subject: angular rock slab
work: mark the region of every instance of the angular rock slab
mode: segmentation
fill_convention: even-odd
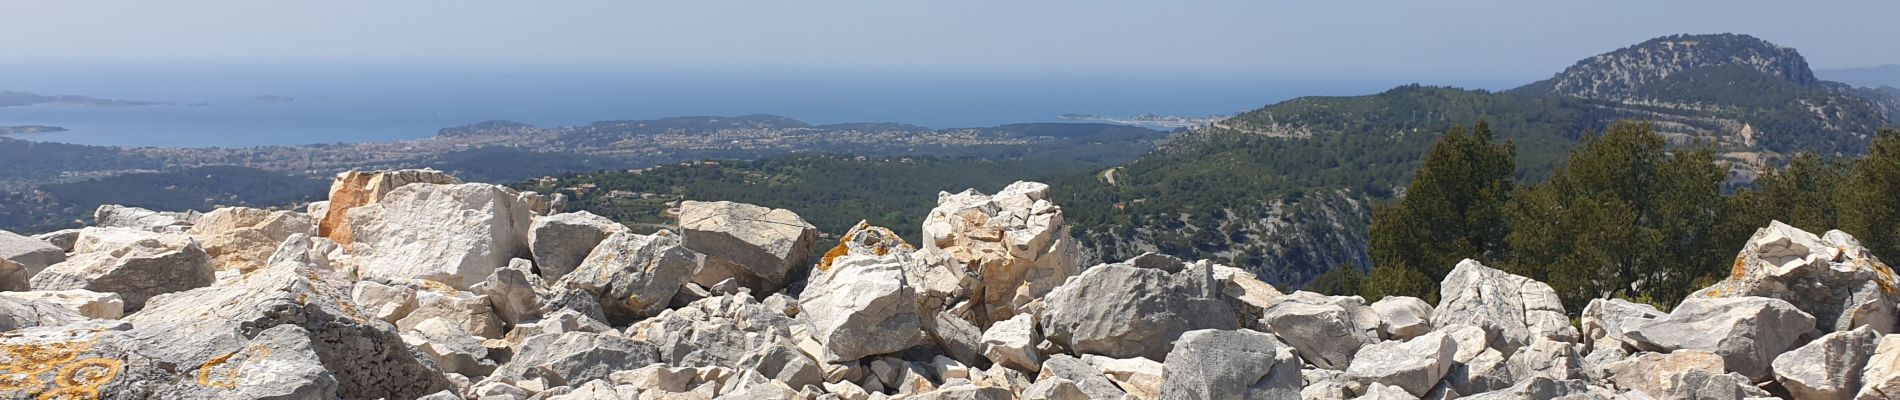
[[[1693,293],[1690,298],[1718,298],[1751,296],[1781,299],[1814,316],[1820,329],[1829,332],[1850,330],[1858,326],[1870,326],[1881,334],[1896,332],[1896,302],[1900,302],[1899,276],[1852,237],[1844,232],[1830,231],[1820,237],[1774,220],[1768,227],[1757,231],[1738,255],[1729,278]]]
[[[540,378],[552,386],[579,385],[588,381],[607,378],[615,372],[637,368],[658,362],[658,353],[653,345],[612,334],[600,334],[579,332],[535,336],[524,342],[510,361],[500,366],[488,380],[509,383]]]
[[[1347,379],[1366,386],[1376,383],[1399,387],[1414,396],[1423,396],[1449,372],[1454,363],[1453,359],[1458,351],[1458,343],[1443,332],[1433,332],[1405,342],[1393,341],[1382,342],[1363,347],[1346,370]]]
[[[49,267],[32,278],[31,285],[35,290],[58,290],[79,289],[121,295],[127,312],[141,310],[149,298],[161,294],[208,286],[215,281],[211,257],[194,241],[185,235],[152,233],[116,228],[86,228],[78,240],[75,256],[66,261]]]
[[[606,218],[584,211],[579,211],[534,218],[530,227],[529,242],[535,265],[539,267],[541,277],[551,281],[558,280],[579,266],[599,243],[615,233],[630,232],[625,226]]]
[[[102,293],[77,289],[70,290],[9,292],[0,292],[0,296],[22,301],[30,301],[50,303],[63,307],[87,318],[98,319],[118,319],[124,315],[124,303],[119,295],[112,293]]]
[[[707,267],[722,271],[701,271],[707,277],[695,281],[707,286],[725,278],[737,278],[760,293],[776,292],[794,280],[804,277],[813,260],[818,230],[791,211],[725,201],[711,202],[685,201],[680,204],[679,222],[687,248],[708,257]]]
[[[1421,299],[1404,296],[1386,296],[1370,306],[1380,317],[1379,333],[1384,337],[1393,340],[1405,340],[1430,332],[1433,328],[1431,322],[1432,306]]]
[[[214,260],[214,266],[220,270],[249,271],[264,267],[279,245],[294,235],[316,235],[315,220],[306,214],[287,211],[273,211],[243,207],[218,208],[202,216],[188,231]]]
[[[603,240],[575,271],[565,276],[553,285],[554,290],[579,290],[592,295],[603,309],[608,322],[617,325],[625,325],[661,313],[695,270],[693,255],[682,246],[678,235],[663,230],[650,235],[642,235],[625,232],[616,233]]]
[[[1831,333],[1780,355],[1773,360],[1772,367],[1776,378],[1796,399],[1850,399],[1863,387],[1863,373],[1869,359],[1874,357],[1881,335],[1868,326],[1862,326],[1852,330]]]
[[[800,301],[800,312],[797,318],[814,326],[814,335],[824,347],[823,361],[830,363],[844,363],[868,356],[900,351],[923,341],[922,323],[916,305],[916,297],[905,276],[902,257],[844,256],[835,260],[829,272],[818,276],[806,288]]]
[[[93,227],[108,227],[127,228],[141,231],[171,233],[181,233],[190,227],[200,215],[197,211],[175,212],[161,212],[142,208],[107,204],[95,209]]]
[[[1629,321],[1650,320],[1662,317],[1666,314],[1647,304],[1635,303],[1620,299],[1594,299],[1584,308],[1581,319],[1583,342],[1592,349],[1633,347],[1633,342],[1623,334],[1624,327]]]
[[[1538,336],[1565,342],[1575,341],[1578,335],[1576,329],[1571,326],[1560,299],[1552,288],[1546,284],[1485,266],[1474,260],[1467,259],[1460,262],[1441,282],[1439,304],[1433,309],[1432,324],[1437,328],[1460,324],[1476,325],[1486,330],[1491,338],[1490,346],[1508,354],[1531,343]]]
[[[1163,399],[1258,399],[1297,398],[1303,386],[1299,360],[1291,349],[1268,334],[1245,330],[1196,330],[1183,334],[1167,357],[1163,377]]]
[[[973,303],[972,322],[981,328],[1016,315],[1021,307],[1047,293],[1078,272],[1079,245],[1069,236],[1060,208],[1049,201],[1049,185],[1033,182],[1015,182],[992,196],[969,190],[957,194],[939,193],[937,205],[925,219],[920,257],[927,263],[978,276],[960,290]]]
[[[356,308],[344,290],[319,280],[316,271],[306,267],[276,266],[254,272],[228,284],[162,295],[152,299],[147,308],[124,319],[134,327],[124,334],[141,356],[178,366],[184,373],[213,378],[224,376],[244,382],[242,374],[229,369],[274,368],[267,361],[280,351],[256,340],[258,331],[288,325],[302,329],[322,368],[335,376],[337,395],[347,398],[414,398],[446,388],[450,384],[430,362],[405,345],[393,327]],[[231,364],[233,360],[256,360],[251,364]]]
[[[1640,348],[1649,351],[1666,352],[1684,349],[1706,351],[1722,356],[1728,370],[1740,373],[1752,380],[1761,381],[1771,377],[1769,366],[1776,356],[1794,347],[1814,330],[1814,318],[1783,300],[1757,297],[1737,298],[1691,298],[1679,305],[1666,316],[1658,319],[1627,322],[1624,333]]]
[[[0,275],[0,291],[21,291],[28,290],[28,281],[35,275],[47,267],[66,260],[65,250],[48,242],[2,230],[0,230],[0,261]]]
[[[1332,297],[1301,291],[1278,299],[1264,311],[1260,324],[1291,346],[1301,358],[1319,368],[1338,370],[1344,370],[1361,346],[1379,341],[1378,332],[1379,324],[1378,317],[1365,307],[1362,299],[1355,297]]]
[[[390,192],[402,186],[418,183],[439,184],[461,184],[461,181],[440,171],[426,169],[418,170],[349,171],[337,174],[332,183],[327,200],[322,208],[324,212],[319,221],[319,236],[331,239],[339,243],[353,243],[350,225],[347,221],[348,211],[354,208],[377,203]]]
[[[1203,329],[1238,329],[1238,321],[1222,294],[1221,284],[1213,279],[1210,264],[1176,265],[1178,272],[1135,266],[1132,260],[1126,263],[1107,264],[1091,268],[1052,291],[1042,299],[1048,307],[1040,322],[1044,334],[1048,340],[1080,354],[1094,354],[1117,358],[1144,357],[1155,360],[1164,360],[1175,339],[1185,332]]]
[[[377,203],[348,210],[349,242],[344,242],[360,260],[362,267],[358,272],[362,277],[386,280],[419,279],[441,282],[460,290],[466,290],[515,258],[529,256],[527,233],[533,213],[514,190],[499,186],[482,184],[411,184],[391,191]]]
[[[674,366],[701,367],[722,367],[742,371],[751,370],[771,379],[796,387],[823,383],[823,371],[819,362],[796,348],[795,332],[810,331],[809,326],[753,299],[749,293],[739,294],[706,298],[641,322],[627,329],[628,337],[656,345],[661,362]]]
[[[1861,376],[1862,388],[1856,398],[1860,400],[1892,399],[1900,397],[1900,335],[1889,334],[1881,337],[1877,344],[1873,355],[1866,363]]]

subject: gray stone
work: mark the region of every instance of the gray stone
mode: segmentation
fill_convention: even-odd
[[[836,259],[827,273],[816,276],[808,285],[800,301],[799,319],[812,325],[816,339],[823,345],[823,362],[842,363],[873,355],[889,353],[906,349],[924,341],[914,293],[908,284],[902,263],[907,259],[899,255],[883,256],[846,256]]]
[[[81,230],[77,228],[71,228],[30,236],[34,239],[46,242],[58,248],[63,252],[72,252]]]
[[[1173,341],[1187,331],[1202,329],[1237,329],[1238,323],[1232,309],[1222,297],[1220,283],[1213,281],[1210,264],[1197,264],[1172,273],[1165,270],[1135,267],[1130,263],[1117,263],[1091,268],[1051,291],[1042,299],[1048,307],[1040,322],[1044,334],[1048,340],[1080,354],[1095,354],[1118,358],[1141,357],[1162,361],[1171,349]]]
[[[1523,346],[1529,345],[1535,337],[1540,336],[1559,341],[1575,341],[1578,335],[1575,328],[1571,326],[1560,299],[1551,287],[1543,283],[1487,267],[1476,261],[1467,259],[1461,262],[1445,277],[1440,287],[1440,303],[1433,309],[1432,325],[1439,328],[1459,324],[1476,325],[1486,330],[1491,341],[1489,346],[1508,354]]]
[[[1380,315],[1381,321],[1379,328],[1382,337],[1391,340],[1405,340],[1430,332],[1433,328],[1431,322],[1432,306],[1419,298],[1403,296],[1387,296],[1372,304],[1371,308]]]
[[[296,325],[278,325],[260,333],[243,349],[217,360],[215,365],[207,364],[198,370],[196,382],[181,382],[163,390],[157,398],[232,399],[335,399],[340,397],[339,382],[336,376],[326,368],[313,344],[310,332]]]
[[[1078,387],[1091,398],[1119,398],[1125,394],[1097,368],[1074,357],[1061,354],[1053,354],[1045,361],[1038,375],[1038,380],[1056,378],[1066,379],[1075,382]]]
[[[1390,386],[1379,383],[1374,383],[1365,389],[1366,393],[1353,399],[1358,400],[1408,400],[1420,398],[1408,392],[1404,389],[1396,386]]]
[[[1362,347],[1346,371],[1348,379],[1363,385],[1378,383],[1400,387],[1415,396],[1422,396],[1448,374],[1454,363],[1453,359],[1458,350],[1457,342],[1442,332],[1433,332],[1408,341],[1386,341]]]
[[[1613,347],[1628,350],[1634,348],[1633,343],[1623,333],[1624,326],[1630,321],[1655,319],[1667,315],[1648,304],[1635,303],[1619,299],[1594,299],[1584,308],[1581,319],[1583,342],[1588,348],[1585,352],[1591,352],[1608,347]]]
[[[1458,393],[1481,393],[1508,388],[1518,381],[1513,375],[1508,361],[1502,353],[1495,349],[1479,347],[1482,351],[1476,356],[1454,364],[1445,377],[1444,382],[1449,384],[1449,388]]]
[[[1029,373],[1039,372],[1042,357],[1035,348],[1042,340],[1033,314],[1019,314],[1008,320],[995,323],[982,336],[982,354],[995,363]]]
[[[1625,333],[1642,350],[1664,352],[1687,349],[1712,352],[1724,358],[1727,370],[1740,373],[1752,380],[1770,379],[1769,365],[1776,356],[1796,346],[1814,330],[1814,319],[1783,300],[1757,297],[1738,298],[1689,298],[1663,318],[1626,322]]]
[[[0,331],[11,331],[17,329],[46,326],[61,326],[86,321],[86,317],[71,309],[65,305],[37,299],[23,298],[12,296],[0,296]]]
[[[119,295],[112,293],[102,293],[78,289],[71,290],[8,292],[0,292],[0,297],[7,297],[17,300],[49,303],[66,308],[86,318],[101,319],[117,319],[122,317],[124,313],[124,303]]]
[[[405,344],[427,356],[444,372],[457,373],[469,376],[486,376],[496,368],[495,363],[487,359],[489,355],[487,349],[482,344],[482,339],[466,331],[462,327],[443,319],[431,319],[403,331],[402,337]]]
[[[353,285],[351,292],[352,302],[364,313],[373,318],[393,323],[405,317],[416,308],[416,289],[405,285],[389,285],[373,281],[359,281]]]
[[[176,212],[160,212],[142,208],[117,205],[102,205],[94,211],[94,226],[128,228],[141,231],[171,233],[182,233],[194,223],[200,214],[196,211]]]
[[[1504,389],[1462,397],[1463,400],[1513,400],[1517,399],[1530,400],[1559,399],[1574,400],[1593,399],[1609,399],[1614,394],[1600,388],[1596,388],[1581,380],[1554,380],[1547,378],[1538,377],[1520,381],[1514,385]]]
[[[249,385],[248,375],[225,370],[241,371],[252,368],[271,369],[269,360],[279,356],[281,343],[258,342],[257,333],[278,326],[293,325],[303,330],[323,369],[336,376],[336,394],[345,398],[413,398],[447,388],[449,383],[431,362],[405,346],[393,327],[356,309],[342,289],[312,278],[316,271],[292,265],[277,265],[249,273],[242,279],[223,285],[166,294],[152,298],[145,310],[127,316],[124,320],[135,328],[124,333],[141,357],[180,366],[181,379],[195,379],[202,375],[219,382],[238,380],[228,385]],[[248,359],[252,362],[233,362]]]
[[[1869,359],[1874,356],[1881,337],[1872,327],[1863,325],[1852,330],[1834,332],[1775,357],[1771,365],[1776,378],[1794,397],[1801,399],[1850,399],[1861,390],[1864,369]]]
[[[1378,342],[1378,323],[1376,318],[1368,321],[1355,317],[1354,312],[1365,307],[1353,296],[1342,306],[1340,301],[1311,292],[1296,292],[1279,299],[1264,311],[1262,325],[1293,347],[1300,358],[1319,368],[1341,370],[1346,368],[1355,352],[1363,345]]]
[[[425,322],[432,320],[442,320],[458,327],[467,333],[486,338],[501,338],[503,333],[501,321],[494,314],[487,297],[467,292],[457,291],[430,281],[423,281],[417,292],[415,309],[394,323],[399,331],[408,331]]]
[[[558,386],[577,385],[594,379],[607,379],[613,372],[637,368],[659,362],[657,350],[653,345],[614,335],[576,332],[535,336],[525,341],[510,360],[498,368],[488,380],[508,383],[543,378],[549,385]]]
[[[693,281],[709,287],[726,278],[736,278],[743,284],[761,293],[776,292],[794,280],[804,277],[813,260],[818,230],[791,211],[725,201],[713,202],[685,201],[680,204],[679,221],[687,248],[707,256],[707,261]]]
[[[1540,377],[1558,380],[1581,379],[1583,375],[1582,357],[1578,353],[1576,346],[1566,342],[1561,342],[1539,337],[1531,345],[1521,348],[1509,356],[1508,364],[1513,378],[1519,380]]]
[[[1299,360],[1291,349],[1268,334],[1245,330],[1196,330],[1183,334],[1167,357],[1164,366],[1163,397],[1169,399],[1276,399],[1298,397],[1303,385]]]
[[[808,331],[809,327],[777,310],[757,302],[747,293],[703,299],[681,308],[670,310],[628,328],[628,335],[636,340],[654,344],[659,352],[660,361],[673,366],[708,367],[723,367],[741,371],[752,371],[794,387],[823,383],[823,370],[818,361],[796,349],[795,331]]]
[[[1084,355],[1082,360],[1102,371],[1106,377],[1132,397],[1143,400],[1158,400],[1163,398],[1163,389],[1165,370],[1164,364],[1156,361],[1140,357],[1117,359],[1093,355]]]
[[[363,265],[358,272],[362,277],[389,280],[420,279],[440,282],[463,291],[487,278],[495,269],[507,264],[512,258],[529,256],[527,233],[532,213],[512,189],[488,184],[409,184],[391,191],[378,202],[347,210],[348,241],[337,240],[349,247]]]
[[[550,281],[558,280],[579,266],[582,262],[601,241],[614,234],[629,231],[625,226],[606,218],[583,211],[534,218],[530,227],[529,244],[540,276]]]
[[[1862,388],[1856,398],[1862,400],[1891,399],[1900,398],[1900,335],[1889,334],[1881,337],[1876,346],[1874,353],[1867,361],[1861,376]]]
[[[1608,365],[1609,380],[1622,388],[1640,391],[1651,396],[1660,396],[1685,395],[1684,379],[1692,372],[1697,372],[1704,376],[1725,374],[1725,363],[1719,355],[1703,351],[1691,350],[1682,350],[1670,353],[1643,353]]]
[[[1896,303],[1900,298],[1893,287],[1900,278],[1849,234],[1832,230],[1821,237],[1776,221],[1754,234],[1736,258],[1733,270],[1727,279],[1693,293],[1689,298],[1724,298],[1750,296],[1782,299],[1816,318],[1816,327],[1825,332],[1850,330],[1858,326],[1866,325],[1883,334],[1896,332]]]
[[[36,290],[55,290],[82,289],[98,292],[116,293],[122,297],[127,312],[135,312],[143,308],[148,299],[156,295],[208,286],[215,280],[209,255],[187,236],[116,229],[87,228],[81,235],[72,258],[47,268],[31,278],[31,286]]]
[[[0,230],[0,261],[0,265],[0,278],[0,291],[28,291],[28,281],[35,275],[49,266],[62,262],[66,259],[66,251],[60,247],[39,239],[19,235],[8,231]]]
[[[608,322],[617,325],[625,325],[657,314],[665,308],[683,284],[687,282],[694,268],[693,255],[682,246],[678,235],[663,230],[650,235],[616,233],[601,242],[576,270],[555,283],[553,287],[584,291],[591,294],[602,307]]]
[[[544,281],[532,271],[532,263],[524,259],[513,259],[508,266],[499,268],[482,283],[476,285],[471,291],[488,299],[496,316],[509,325],[513,325],[539,320],[543,312],[541,301],[542,294],[540,289],[546,285]]]

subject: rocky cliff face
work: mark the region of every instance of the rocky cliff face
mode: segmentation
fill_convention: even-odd
[[[1793,48],[1783,47],[1748,35],[1732,34],[1676,35],[1657,38],[1632,46],[1584,59],[1547,80],[1533,84],[1529,87],[1559,95],[1611,101],[1643,101],[1637,89],[1685,71],[1714,66],[1741,66],[1800,85],[1813,85],[1818,82],[1804,58]]]
[[[534,206],[534,195],[483,184],[415,182],[346,212],[350,242],[314,235],[321,206],[309,212],[224,209],[190,221],[168,219],[137,227],[90,227],[59,243],[9,235],[0,262],[13,268],[0,288],[0,392],[12,398],[537,399],[1333,399],[1360,398],[1599,399],[1792,397],[1797,399],[1890,398],[1900,391],[1894,272],[1845,233],[1812,234],[1776,222],[1745,242],[1732,275],[1666,311],[1621,300],[1595,300],[1582,310],[1566,310],[1548,285],[1467,259],[1444,278],[1439,304],[1398,296],[1369,303],[1361,297],[1282,292],[1237,267],[1149,254],[1091,267],[1081,263],[1047,185],[1020,181],[993,194],[944,192],[925,223],[926,243],[914,247],[886,229],[859,223],[830,251],[817,252],[811,227],[791,212],[735,203],[696,203],[680,214],[680,228],[639,235],[599,217]]]

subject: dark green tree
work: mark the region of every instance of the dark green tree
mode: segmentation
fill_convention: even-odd
[[[1804,152],[1793,157],[1784,169],[1766,171],[1754,180],[1753,190],[1738,191],[1728,199],[1728,212],[1722,223],[1719,243],[1728,244],[1731,250],[1739,249],[1742,243],[1757,229],[1768,225],[1770,221],[1778,220],[1811,232],[1819,232],[1840,228],[1839,211],[1840,201],[1837,195],[1852,171],[1851,163],[1845,160],[1825,158],[1813,153]]]
[[[1566,164],[1558,168],[1549,182],[1517,191],[1507,209],[1512,230],[1508,236],[1512,256],[1506,268],[1553,285],[1569,309],[1579,309],[1591,299],[1614,295],[1646,295],[1655,299],[1678,299],[1694,288],[1697,280],[1724,270],[1731,244],[1717,242],[1718,224],[1725,210],[1721,187],[1727,169],[1714,163],[1712,150],[1667,150],[1665,141],[1647,123],[1618,123],[1599,135],[1587,135]]]
[[[1900,258],[1900,130],[1881,129],[1866,156],[1855,163],[1845,185],[1838,192],[1840,229],[1853,235],[1877,256],[1890,260]]]
[[[1430,148],[1401,200],[1376,207],[1370,233],[1370,255],[1375,266],[1371,279],[1382,292],[1367,294],[1370,301],[1388,295],[1402,295],[1433,299],[1437,280],[1464,258],[1493,259],[1504,252],[1508,228],[1503,217],[1503,208],[1512,190],[1515,165],[1514,143],[1494,143],[1488,123],[1481,121],[1468,131],[1462,127],[1451,128]],[[1422,283],[1388,281],[1394,279],[1424,279]]]
[[[1362,289],[1366,276],[1357,266],[1348,263],[1340,265],[1316,277],[1305,290],[1328,295],[1356,295],[1362,293]]]

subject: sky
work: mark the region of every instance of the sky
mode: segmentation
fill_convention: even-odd
[[[465,0],[455,1],[343,0],[305,1],[209,0],[192,1],[0,0],[0,61],[42,65],[125,64],[228,65],[238,64],[355,65],[545,65],[549,66],[924,71],[1006,71],[1167,74],[1263,74],[1318,77],[1432,75],[1543,77],[1581,58],[1667,34],[1733,32],[1751,34],[1801,51],[1817,69],[1899,64],[1900,2],[1888,0],[1807,2],[1747,0],[1696,1],[1610,0],[1579,2],[1508,0],[1431,1],[1029,0],[689,0]]]

